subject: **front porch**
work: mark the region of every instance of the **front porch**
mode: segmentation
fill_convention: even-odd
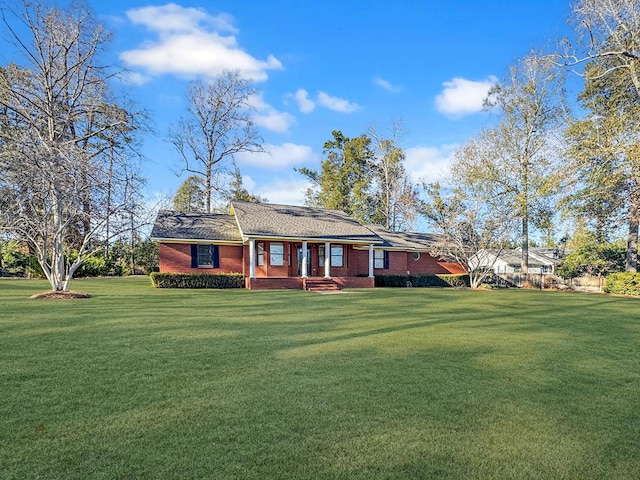
[[[244,273],[246,277],[246,288],[251,290],[284,289],[313,289],[314,284],[329,286],[333,289],[352,288],[373,288],[375,284],[373,272],[373,244],[364,244],[301,241],[284,241],[250,238],[245,246],[244,265]]]

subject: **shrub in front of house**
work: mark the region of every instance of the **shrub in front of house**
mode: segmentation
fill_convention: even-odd
[[[606,293],[640,296],[640,273],[632,272],[621,272],[619,273],[612,273],[607,276],[605,285],[603,289]]]
[[[375,287],[464,287],[468,287],[470,283],[468,275],[444,274],[434,275],[375,275]]]
[[[181,288],[200,289],[207,288],[216,289],[239,288],[244,288],[245,284],[245,277],[241,274],[221,274],[199,273],[192,274],[164,273],[152,272],[150,276],[153,286],[157,288]]]
[[[450,287],[462,288],[466,288],[470,287],[470,279],[468,274],[441,274],[436,276],[448,284],[446,285]]]

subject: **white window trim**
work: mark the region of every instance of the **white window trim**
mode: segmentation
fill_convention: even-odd
[[[284,266],[284,244],[280,242],[273,242],[269,244],[269,266]],[[280,247],[280,253],[273,253],[274,247]],[[274,258],[279,259],[279,261],[274,262]]]
[[[340,268],[344,266],[344,256],[345,250],[343,245],[331,245],[330,250],[330,266],[333,267]],[[337,250],[340,249],[340,255],[334,255],[334,250]],[[335,263],[334,264],[334,259],[336,259],[335,262],[339,259],[340,263]]]

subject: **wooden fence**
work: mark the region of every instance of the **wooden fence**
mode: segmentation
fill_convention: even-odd
[[[550,274],[528,274],[526,280],[524,275],[520,273],[501,273],[494,278],[495,283],[511,286],[520,287],[524,286],[526,281],[532,288],[551,288],[570,289],[578,291],[601,292],[605,282],[605,277],[597,276],[587,276],[570,279],[564,279],[556,275]]]

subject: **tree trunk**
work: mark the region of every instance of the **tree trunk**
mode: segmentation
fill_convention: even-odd
[[[524,284],[528,281],[528,262],[529,258],[528,221],[528,215],[525,213],[522,220],[522,239],[521,248],[522,252],[521,261],[521,270]]]
[[[133,211],[130,211],[130,228],[131,232],[130,237],[130,261],[131,275],[136,275],[135,268],[136,264],[135,259],[135,225]]]
[[[634,203],[631,207],[630,215],[629,219],[626,258],[626,271],[631,272],[637,272],[638,260],[638,231],[639,227],[638,208]]]
[[[53,186],[52,190],[53,194],[53,200],[54,204],[52,249],[51,254],[51,274],[49,279],[53,291],[64,291],[64,286],[63,282],[65,275],[64,241],[63,236],[64,231],[63,226],[63,208],[61,194],[57,186]],[[47,251],[43,252],[46,260]]]
[[[205,182],[205,209],[206,213],[211,213],[211,200],[212,178],[212,173],[210,168],[208,168],[206,173]]]

